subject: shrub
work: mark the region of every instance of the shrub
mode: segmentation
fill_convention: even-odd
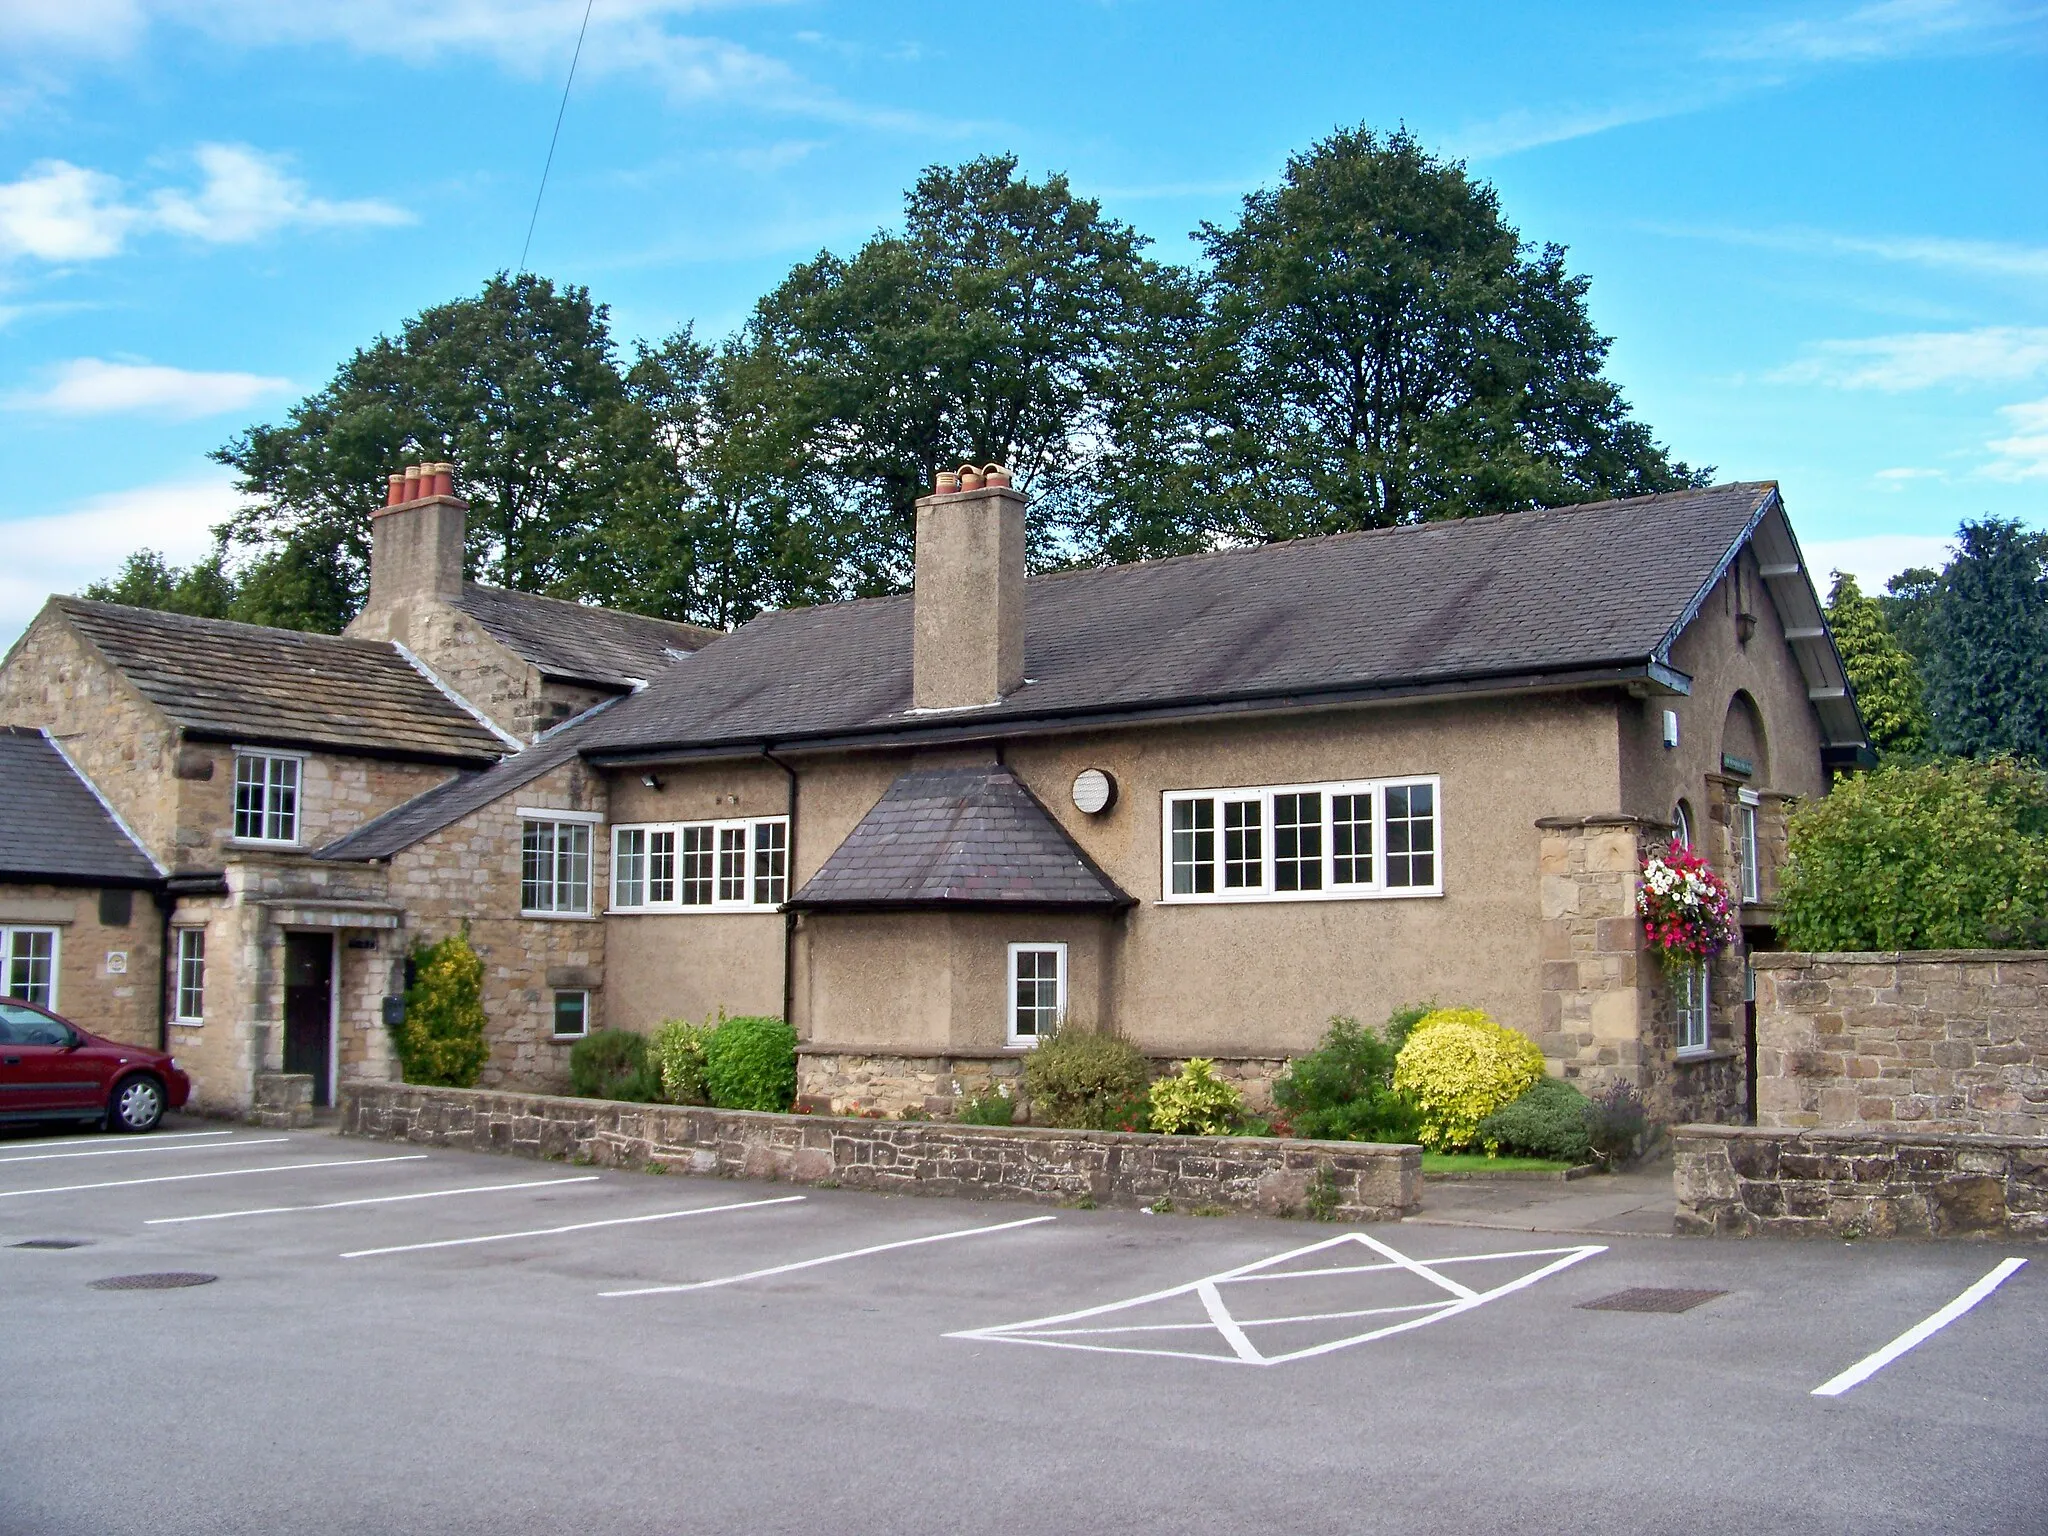
[[[1459,1151],[1477,1142],[1479,1121],[1518,1098],[1545,1075],[1542,1052],[1527,1036],[1499,1024],[1479,1010],[1439,1008],[1418,1022],[1397,1057],[1392,1087],[1412,1097],[1419,1112],[1418,1136],[1423,1146],[1439,1151]]]
[[[1113,1129],[1118,1114],[1146,1095],[1150,1074],[1146,1058],[1124,1039],[1063,1027],[1041,1041],[1025,1062],[1025,1082],[1035,1119],[1051,1126],[1085,1129]]]
[[[1500,1151],[1579,1164],[1587,1161],[1591,1151],[1586,1114],[1591,1106],[1576,1086],[1564,1080],[1545,1076],[1512,1103],[1485,1117],[1478,1125],[1478,1138],[1490,1153]]]
[[[1333,1018],[1316,1050],[1294,1060],[1274,1084],[1274,1098],[1296,1134],[1307,1138],[1403,1142],[1414,1140],[1419,1122],[1413,1103],[1391,1088],[1397,1052],[1416,1024],[1431,1011],[1427,1004],[1395,1010],[1381,1034],[1344,1015]]]
[[[1008,1126],[1014,1123],[1015,1101],[1001,1086],[992,1082],[979,1093],[962,1101],[955,1117],[961,1123],[990,1126]]]
[[[1606,1163],[1625,1161],[1637,1153],[1646,1124],[1645,1110],[1640,1095],[1631,1084],[1617,1081],[1585,1105],[1585,1122],[1592,1152]]]
[[[1190,1058],[1178,1074],[1152,1082],[1148,1093],[1151,1129],[1164,1134],[1222,1135],[1231,1132],[1243,1118],[1244,1108],[1242,1096],[1234,1086],[1215,1077],[1213,1059]]]
[[[482,999],[483,966],[465,933],[457,932],[432,945],[413,949],[414,975],[406,990],[404,1018],[394,1031],[394,1046],[406,1083],[467,1088],[473,1086],[489,1056]]]
[[[794,1101],[797,1080],[795,1032],[783,1019],[773,1017],[743,1016],[724,1020],[708,1033],[705,1043],[705,1080],[711,1102],[722,1108],[787,1112]]]
[[[601,1030],[586,1037],[571,1048],[570,1069],[572,1092],[581,1097],[631,1102],[656,1102],[661,1096],[661,1079],[648,1059],[648,1039],[639,1033],[622,1030]]]
[[[663,1098],[672,1103],[683,1105],[703,1105],[711,1103],[706,1078],[706,1042],[717,1025],[709,1021],[702,1024],[680,1019],[666,1020],[655,1032],[648,1047],[648,1058],[659,1077]]]
[[[1939,762],[1884,768],[1840,782],[1828,796],[1802,804],[1790,819],[1788,860],[1780,881],[1782,941],[1792,949],[1848,951],[2040,946],[2048,943],[2048,771],[2006,759],[1983,762]]]

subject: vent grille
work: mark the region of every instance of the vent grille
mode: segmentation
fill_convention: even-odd
[[[1630,1288],[1581,1305],[1579,1309],[1642,1313],[1678,1314],[1686,1312],[1706,1302],[1726,1294],[1723,1290],[1701,1289]]]
[[[91,1282],[91,1287],[100,1290],[118,1291],[135,1290],[162,1290],[198,1286],[214,1282],[218,1276],[196,1272],[161,1272],[111,1277]]]

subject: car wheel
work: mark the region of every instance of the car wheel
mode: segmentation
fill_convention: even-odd
[[[160,1122],[165,1111],[164,1089],[154,1079],[143,1076],[130,1076],[117,1084],[110,1102],[107,1119],[110,1129],[131,1132],[146,1132],[154,1129]]]

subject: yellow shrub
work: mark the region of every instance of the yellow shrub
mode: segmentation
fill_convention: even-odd
[[[1519,1098],[1545,1074],[1542,1052],[1530,1038],[1473,1009],[1438,1009],[1420,1019],[1397,1056],[1392,1086],[1413,1098],[1421,1114],[1420,1142],[1432,1150],[1447,1151],[1468,1147],[1478,1140],[1478,1122]]]
[[[1191,1058],[1179,1074],[1153,1082],[1149,1091],[1150,1126],[1154,1131],[1169,1134],[1226,1135],[1243,1119],[1243,1100],[1236,1087],[1213,1076],[1213,1059]]]

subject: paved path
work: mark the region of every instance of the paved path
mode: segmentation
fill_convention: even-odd
[[[1541,1180],[1427,1180],[1422,1214],[1405,1224],[1457,1226],[1507,1231],[1619,1236],[1671,1236],[1675,1207],[1671,1162],[1668,1156],[1626,1173],[1594,1175],[1568,1182]]]

